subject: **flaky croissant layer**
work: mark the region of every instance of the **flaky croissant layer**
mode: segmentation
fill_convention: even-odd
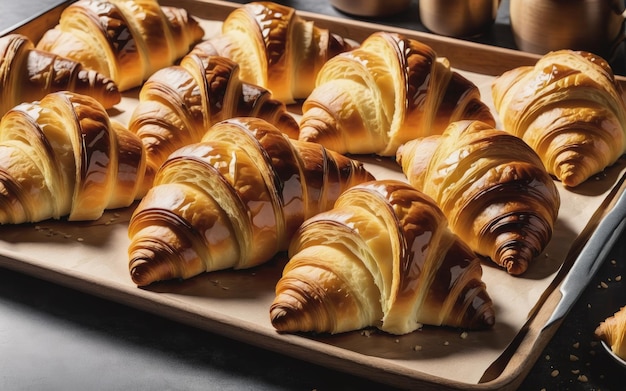
[[[294,117],[288,113],[284,104],[272,97],[269,91],[261,87],[244,82],[239,77],[239,65],[224,57],[199,53],[192,53],[183,57],[180,64],[163,68],[154,73],[141,88],[138,105],[134,109],[129,122],[129,129],[138,135],[146,147],[148,163],[144,187],[150,188],[157,170],[171,153],[183,146],[200,141],[207,129],[218,122],[230,118],[243,116],[256,117],[266,120],[292,138],[298,138],[298,125]]]
[[[308,96],[314,87],[316,77],[322,65],[337,54],[359,46],[356,42],[351,41],[318,26],[312,21],[306,20],[299,16],[294,8],[271,2],[260,1],[248,3],[234,10],[223,22],[221,34],[198,44],[192,51],[223,56],[231,59],[240,65],[242,80],[269,89],[275,98],[288,105]]]
[[[374,326],[393,334],[407,334],[423,325],[443,325],[475,329],[490,328],[495,322],[494,309],[482,278],[481,262],[468,247],[448,229],[445,216],[431,198],[406,183],[393,180],[368,181],[348,189],[340,196],[332,209],[321,213],[305,221],[294,236],[289,248],[289,260],[276,287],[276,296],[270,308],[270,318],[273,325],[279,332],[301,332],[340,333]]]
[[[121,96],[117,86],[113,81],[102,74],[90,69],[86,69],[81,63],[44,51],[35,49],[33,42],[26,36],[19,34],[9,34],[0,38],[0,89],[3,93],[0,103],[0,117],[13,107],[21,103],[39,100],[49,93],[59,91],[66,90],[93,97],[107,109],[120,102]]]
[[[145,168],[145,154],[140,139],[117,122],[110,120],[104,108],[94,98],[84,95],[62,91],[46,95],[40,102],[21,104],[7,112],[0,123],[0,224],[13,224],[65,217],[71,220],[94,220],[100,217],[104,210],[129,206],[136,199],[141,197],[139,190]]]
[[[300,139],[319,143],[340,153],[371,154],[394,156],[398,147],[408,140],[433,134],[440,134],[450,122],[463,119],[474,119],[496,125],[488,106],[481,101],[478,87],[452,69],[447,59],[438,56],[432,48],[416,40],[395,33],[377,32],[367,38],[359,48],[337,55],[324,64],[318,75],[315,88],[303,104],[302,112]]]
[[[160,6],[156,0],[79,0],[69,5],[63,10],[58,25],[46,32],[37,44],[37,48],[70,58],[114,80],[122,92],[138,86],[157,70],[170,65],[187,53],[191,46],[202,39],[204,32],[196,20],[189,15],[186,10],[174,7]]]
[[[147,285],[155,281],[191,277],[204,272],[230,268],[250,268],[272,259],[277,252],[286,250],[291,236],[305,219],[331,207],[338,196],[348,187],[374,178],[360,163],[313,143],[305,143],[290,139],[273,125],[260,118],[239,117],[218,122],[208,130],[201,141],[181,148],[170,155],[157,173],[154,184],[135,210],[129,225],[129,268],[132,280],[138,285]]]
[[[449,221],[452,231],[458,235],[477,253],[487,257],[515,276],[524,273],[530,263],[549,244],[560,206],[560,196],[553,180],[547,172],[538,155],[522,140],[502,130],[498,130],[480,121],[458,121],[451,124],[442,135],[409,141],[398,150],[397,159],[410,183],[433,198],[442,209]]]
[[[493,101],[503,124],[503,129],[523,139],[538,153],[549,172],[571,188],[577,186],[614,163],[626,152],[626,104],[623,99],[623,92],[608,63],[602,58],[590,53],[578,51],[561,50],[546,54],[533,66],[519,67],[504,73],[494,81],[492,88]]]

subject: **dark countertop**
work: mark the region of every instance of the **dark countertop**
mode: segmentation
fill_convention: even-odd
[[[0,268],[0,390],[210,390],[334,390],[389,389],[369,381],[254,347],[122,305],[63,287],[13,271]],[[610,361],[593,339],[593,331],[598,323],[626,303],[626,286],[617,276],[626,276],[626,233],[622,235],[601,268],[533,367],[520,389],[527,390],[617,390],[623,388],[626,371]],[[3,0],[0,4],[0,32],[61,1],[57,0],[31,0],[11,1]],[[508,2],[504,1],[494,29],[476,41],[513,48],[506,10]],[[323,1],[303,1],[281,1],[299,9],[334,15],[345,16]],[[398,17],[375,21],[421,30],[414,0],[411,11]]]

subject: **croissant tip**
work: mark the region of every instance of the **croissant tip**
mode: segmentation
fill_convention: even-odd
[[[270,316],[271,322],[273,326],[277,331],[282,332],[287,332],[294,331],[293,329],[292,316],[289,315],[294,313],[282,305],[272,305],[270,312]]]
[[[144,259],[134,259],[131,261],[130,274],[131,278],[134,283],[138,286],[146,286],[156,281],[150,269],[148,260]]]

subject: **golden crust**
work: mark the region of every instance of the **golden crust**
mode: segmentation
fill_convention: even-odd
[[[533,66],[519,67],[506,72],[494,81],[492,88],[493,100],[505,130],[525,140],[541,157],[548,171],[569,187],[575,187],[614,163],[626,150],[626,106],[622,97],[622,91],[605,59],[586,52],[562,50],[546,54]]]

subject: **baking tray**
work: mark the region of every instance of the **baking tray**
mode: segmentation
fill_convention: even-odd
[[[465,334],[455,328],[427,327],[405,336],[392,336],[370,329],[337,335],[282,335],[275,332],[269,320],[269,306],[274,296],[274,286],[286,261],[284,254],[256,269],[207,273],[189,280],[159,283],[140,289],[131,282],[127,266],[127,224],[133,208],[109,211],[96,222],[70,223],[64,220],[0,227],[0,266],[15,270],[264,348],[310,362],[401,388],[477,390],[504,390],[517,388],[557,329],[559,322],[544,327],[562,297],[558,288],[583,247],[596,230],[623,191],[626,160],[622,158],[616,164],[572,192],[557,184],[562,196],[562,204],[553,239],[548,247],[522,278],[509,276],[489,265],[484,266],[484,278],[496,306],[498,321],[493,330]],[[494,76],[514,67],[535,63],[536,55],[398,28],[298,11],[301,16],[346,37],[361,41],[373,32],[382,30],[399,32],[432,46],[440,56],[446,56],[455,68],[477,84],[487,104],[491,104],[489,89]],[[219,32],[219,22],[241,4],[203,0],[162,1],[162,3],[186,8],[203,23],[208,35]],[[67,2],[13,30],[37,40],[45,30],[55,25]],[[363,159],[376,176],[403,179],[398,167],[383,159]],[[111,115],[122,122],[126,121],[136,100],[137,90],[124,95],[123,102],[111,111]]]

